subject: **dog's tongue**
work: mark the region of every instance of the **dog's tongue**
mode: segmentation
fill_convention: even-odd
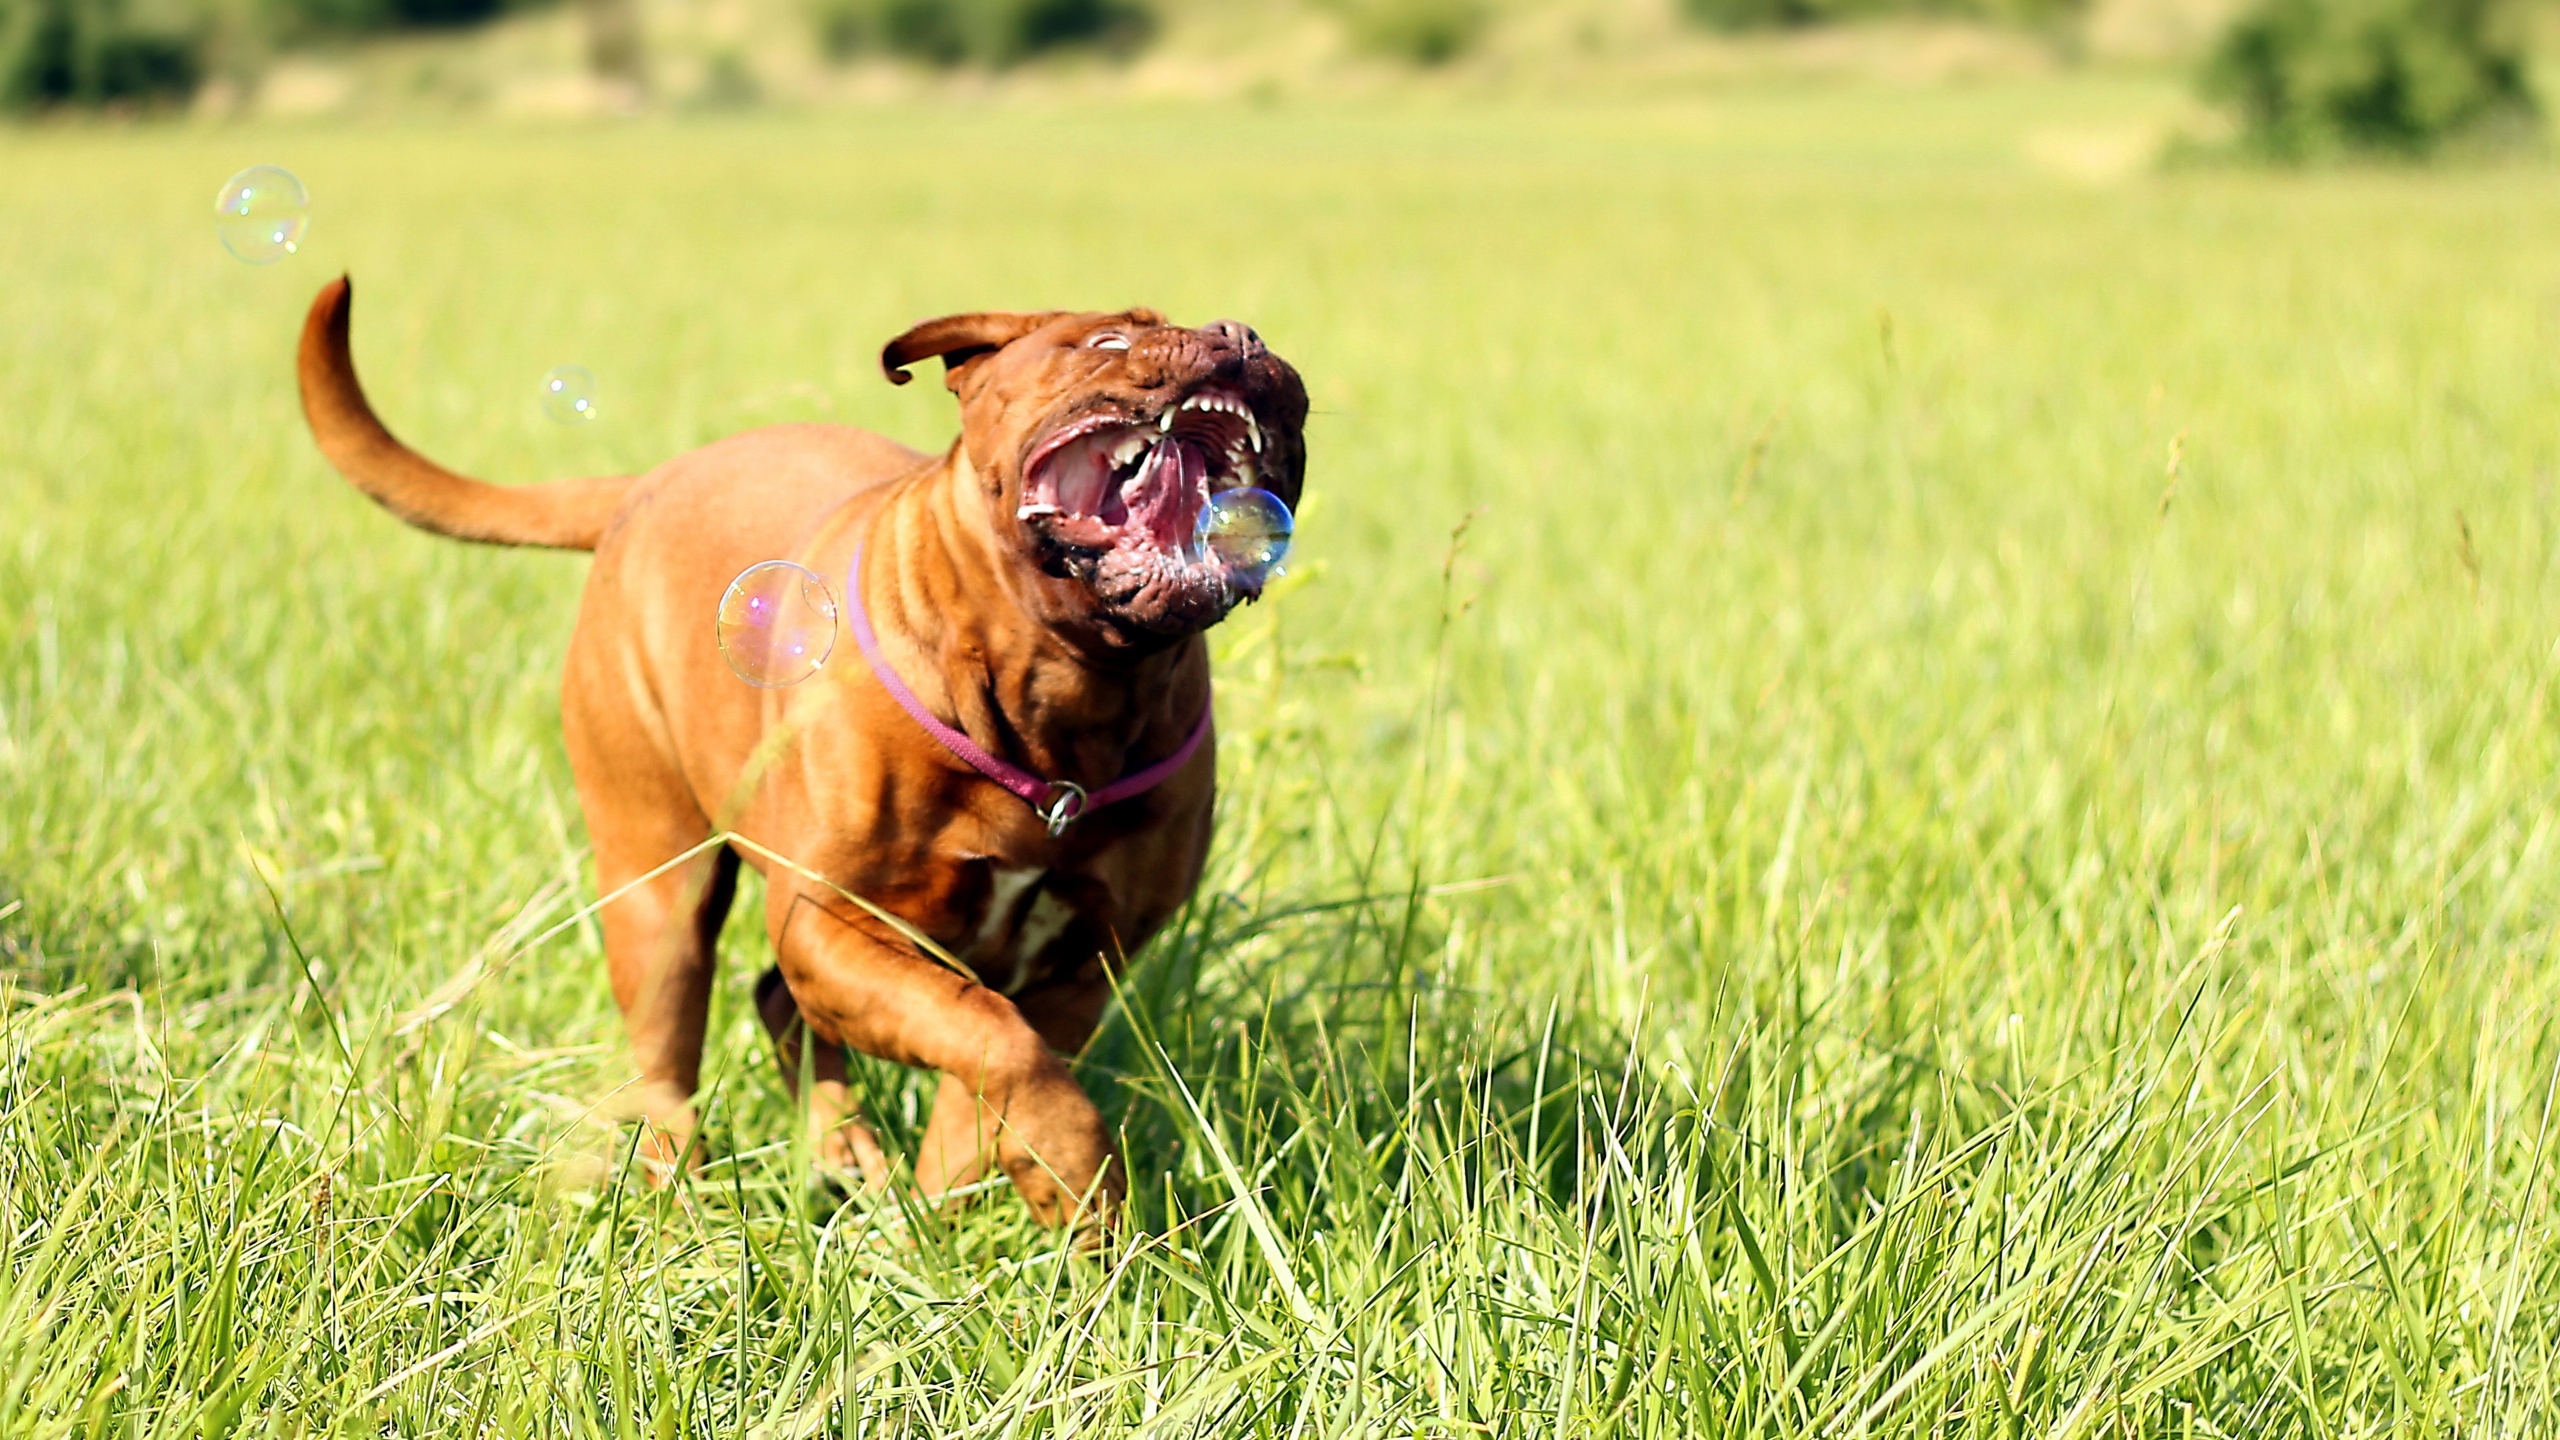
[[[1121,490],[1132,519],[1145,525],[1157,548],[1178,553],[1190,547],[1205,498],[1208,463],[1205,451],[1180,438],[1167,438],[1154,445],[1136,473]]]

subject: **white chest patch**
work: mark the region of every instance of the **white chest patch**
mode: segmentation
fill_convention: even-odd
[[[996,867],[992,870],[990,896],[976,934],[972,938],[968,951],[970,959],[992,958],[988,953],[991,946],[999,944],[1019,913],[1024,895],[1044,879],[1047,871],[1041,869]]]
[[[1039,868],[994,868],[987,906],[964,957],[1003,994],[1014,996],[1040,976],[1033,963],[1067,928],[1076,916],[1073,907],[1057,895],[1040,887],[1048,872]]]
[[[1074,918],[1074,910],[1056,895],[1044,890],[1036,896],[1016,936],[1014,958],[1019,972],[1027,973],[1031,962],[1057,938]]]

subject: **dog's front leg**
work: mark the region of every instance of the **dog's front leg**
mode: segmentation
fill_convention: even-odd
[[[928,1194],[944,1193],[976,1182],[996,1154],[1000,1137],[994,1114],[971,1092],[946,1074],[937,1094],[930,1122],[915,1163],[920,1187]],[[1078,1053],[1092,1036],[1111,991],[1098,957],[1081,976],[1029,990],[1013,998],[1018,1012],[1052,1052],[1065,1056]],[[1105,1210],[1116,1210],[1126,1184],[1117,1155],[1105,1154],[1102,1194]]]
[[[1044,1223],[1082,1227],[1110,1224],[1124,1186],[1102,1116],[1040,1034],[1007,997],[889,939],[847,921],[805,894],[776,897],[784,912],[775,924],[778,964],[803,1017],[815,1034],[883,1059],[940,1071],[942,1085],[917,1164],[919,1187],[932,1196],[975,1177],[989,1156]]]

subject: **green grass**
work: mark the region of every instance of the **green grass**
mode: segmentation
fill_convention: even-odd
[[[2035,85],[1509,108],[961,110],[568,130],[53,130],[0,135],[0,895],[0,1433],[29,1434],[2237,1435],[2544,1434],[2559,1403],[2558,1084],[2560,433],[2560,175],[2547,170],[2155,176],[2089,189],[2027,165],[2029,133],[2158,114],[2165,91]],[[938,444],[949,398],[879,381],[876,346],[913,318],[960,307],[1139,303],[1252,320],[1310,379],[1312,488],[1291,588],[1220,632],[1225,812],[1210,884],[1083,1063],[1137,1173],[1131,1243],[1101,1260],[1064,1257],[1007,1193],[942,1212],[812,1191],[743,995],[763,942],[736,926],[715,1017],[709,1167],[677,1195],[627,1179],[628,1134],[591,1120],[624,1074],[593,932],[519,945],[589,897],[552,694],[582,561],[467,549],[405,532],[326,473],[298,425],[287,367],[301,302],[343,265],[361,286],[358,352],[385,413],[430,454],[508,480],[641,465],[750,424],[837,417]],[[263,159],[299,170],[319,199],[307,253],[267,271],[222,256],[206,212],[223,176]],[[574,433],[538,418],[535,381],[562,362],[599,374],[606,418]],[[862,1078],[892,1144],[914,1138],[919,1081],[876,1067]]]

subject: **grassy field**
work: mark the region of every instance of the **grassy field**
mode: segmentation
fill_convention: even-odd
[[[914,110],[587,129],[46,130],[0,141],[0,1410],[6,1435],[443,1434],[2344,1436],[2549,1433],[2560,1401],[2560,1225],[2551,1128],[2560,1068],[2560,696],[2559,172],[2167,173],[2090,186],[2027,158],[2163,114],[2167,89],[2035,82],[1930,90],[1774,90],[1620,105]],[[939,387],[882,384],[876,346],[918,316],[990,305],[1124,305],[1249,318],[1311,381],[1311,500],[1289,588],[1220,631],[1224,817],[1210,884],[1080,1067],[1123,1133],[1137,1179],[1131,1241],[1098,1260],[1064,1256],[1005,1193],[941,1212],[813,1190],[744,998],[763,940],[736,926],[715,1015],[709,1167],[673,1195],[627,1179],[630,1134],[595,1119],[625,1074],[594,932],[569,919],[590,893],[553,696],[582,560],[466,549],[405,532],[326,473],[299,426],[287,366],[301,303],[343,266],[362,288],[357,350],[384,411],[431,454],[504,480],[637,466],[757,423],[836,417],[938,445],[952,421]],[[257,271],[213,244],[211,193],[248,162],[294,167],[318,197],[306,253]],[[599,375],[604,419],[573,432],[539,417],[537,377],[567,362]],[[862,1082],[893,1146],[916,1134],[919,1079],[874,1066]]]

